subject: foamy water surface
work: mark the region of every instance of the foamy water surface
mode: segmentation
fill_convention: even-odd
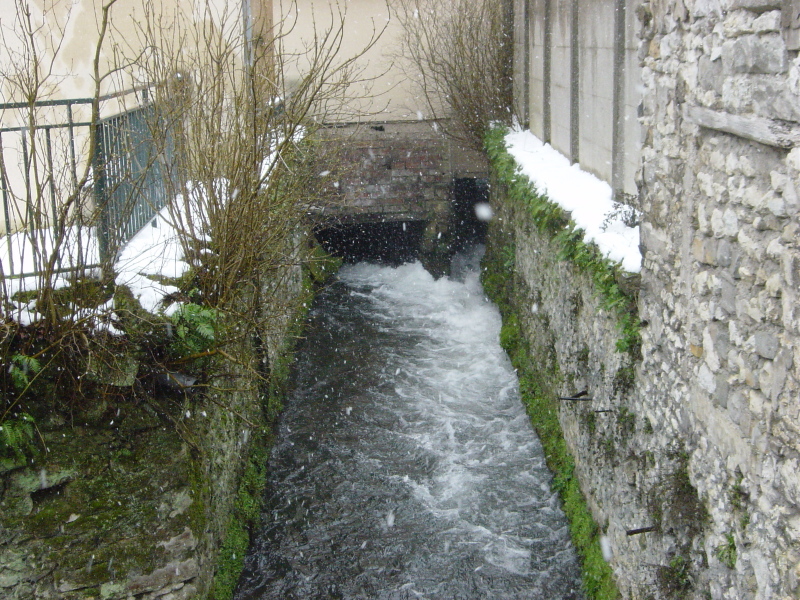
[[[264,524],[248,556],[236,598],[283,598],[582,599],[577,561],[540,447],[521,405],[515,373],[499,344],[500,315],[486,299],[476,273],[480,252],[456,257],[453,277],[434,280],[417,262],[394,268],[363,263],[343,267],[338,280],[315,304],[308,336],[298,362],[296,386],[281,420],[279,438],[272,455]]]

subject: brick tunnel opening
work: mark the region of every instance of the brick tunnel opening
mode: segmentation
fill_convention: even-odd
[[[427,221],[403,221],[401,222],[369,222],[320,228],[315,233],[317,239],[328,253],[341,258],[346,262],[354,263],[363,261],[397,265],[412,261],[418,258]]]
[[[488,226],[487,220],[479,218],[480,205],[489,205],[489,191],[488,180],[483,178],[456,178],[453,182],[453,196],[451,205],[450,222],[451,237],[450,250],[454,253],[459,251],[472,244],[485,242]]]
[[[453,180],[451,200],[446,215],[439,215],[438,219],[397,221],[387,222],[370,221],[367,216],[363,222],[320,226],[315,231],[316,238],[327,252],[350,263],[365,261],[394,265],[419,260],[437,277],[447,273],[450,259],[454,254],[473,244],[484,243],[487,231],[487,222],[478,218],[475,206],[488,203],[488,180],[476,178],[457,178]]]

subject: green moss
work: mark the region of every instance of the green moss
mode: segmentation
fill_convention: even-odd
[[[720,562],[730,569],[734,569],[736,564],[737,556],[737,549],[734,537],[731,533],[726,534],[726,543],[716,548],[715,553]]]
[[[518,373],[521,397],[542,444],[548,466],[554,475],[553,488],[559,492],[568,521],[572,539],[582,562],[584,587],[588,598],[595,600],[612,600],[620,597],[610,566],[603,559],[600,544],[600,531],[589,510],[575,474],[575,463],[564,438],[558,418],[559,405],[554,391],[560,376],[556,361],[540,359],[538,355],[543,349],[534,354],[524,335],[514,311],[507,263],[494,254],[490,243],[483,263],[482,280],[487,295],[500,307],[503,318],[500,340]]]
[[[730,490],[730,502],[735,511],[740,511],[744,509],[748,500],[748,495],[743,485],[743,476],[741,472],[738,472],[734,483]]]
[[[526,211],[539,231],[549,236],[559,247],[559,259],[571,261],[580,271],[589,275],[601,300],[603,308],[616,315],[620,337],[617,343],[618,351],[628,353],[637,359],[640,354],[640,323],[636,306],[636,298],[626,293],[618,282],[625,280],[625,273],[619,263],[614,262],[603,256],[596,244],[584,242],[584,231],[576,226],[559,206],[537,191],[527,177],[519,173],[514,159],[507,151],[504,139],[507,130],[502,126],[491,130],[487,136],[486,147],[494,174],[508,201]]]
[[[250,531],[259,523],[263,489],[271,444],[270,436],[263,428],[260,433],[252,442],[250,455],[240,482],[233,512],[228,521],[225,538],[219,551],[217,567],[212,587],[211,599],[216,600],[227,600],[233,597],[234,590],[244,565],[244,561],[250,542]]]
[[[668,484],[671,488],[672,498],[670,510],[673,514],[669,517],[675,522],[683,521],[685,525],[692,534],[699,534],[710,519],[708,511],[697,490],[691,483],[688,468],[688,456],[680,456],[677,470],[670,479]]]
[[[596,430],[596,426],[597,414],[592,410],[586,410],[582,415],[582,421],[588,430],[590,435],[594,434]]]
[[[628,364],[618,369],[614,377],[613,384],[614,392],[624,394],[632,390],[635,382],[635,369],[633,364]]]
[[[583,368],[587,368],[589,363],[590,355],[590,351],[588,347],[584,346],[581,350],[578,351],[577,357],[577,361]]]
[[[626,407],[621,405],[617,412],[617,422],[619,429],[621,438],[626,441],[632,436],[635,431],[635,414]]]
[[[685,593],[689,591],[692,585],[690,569],[690,561],[682,555],[676,554],[670,561],[668,565],[656,567],[656,578],[660,589],[666,597],[678,599],[683,598]]]
[[[242,524],[237,516],[232,516],[229,521],[226,536],[219,553],[217,566],[210,597],[214,600],[226,600],[232,598],[235,587],[244,565],[244,560],[249,543],[249,532]]]
[[[343,262],[341,258],[335,257],[327,253],[319,243],[311,236],[310,241],[311,246],[308,253],[308,257],[304,263],[304,274],[311,280],[305,287],[309,287],[311,283],[318,285],[322,285],[328,282],[340,269]]]

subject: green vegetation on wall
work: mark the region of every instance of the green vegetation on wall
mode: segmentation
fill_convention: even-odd
[[[496,127],[487,134],[486,147],[496,181],[503,187],[506,198],[517,206],[526,210],[539,231],[549,236],[559,247],[559,258],[570,261],[581,271],[591,276],[604,308],[616,315],[620,332],[617,348],[621,352],[628,352],[637,357],[640,350],[640,323],[636,306],[636,299],[624,290],[620,284],[626,274],[619,264],[603,256],[596,244],[584,242],[585,232],[569,219],[566,212],[538,191],[528,178],[519,172],[515,160],[507,151],[504,138],[507,132],[506,127]]]
[[[302,299],[287,333],[285,344],[277,359],[272,363],[268,382],[264,389],[261,424],[255,432],[232,512],[228,521],[225,538],[220,549],[210,598],[214,600],[231,600],[244,565],[244,559],[250,543],[250,533],[260,522],[264,486],[266,482],[268,461],[272,445],[272,427],[283,407],[283,402],[289,390],[289,382],[296,343],[302,333],[308,311],[316,291],[336,273],[341,265],[341,260],[327,255],[316,242],[312,247],[302,269],[303,286]]]
[[[500,340],[518,373],[521,397],[542,444],[548,466],[554,475],[554,488],[559,492],[570,526],[571,537],[582,562],[584,587],[588,598],[595,600],[612,600],[620,597],[610,567],[603,558],[600,543],[600,530],[594,521],[581,491],[575,471],[575,463],[564,439],[558,417],[559,406],[554,391],[560,376],[557,365],[547,357],[535,356],[521,329],[514,307],[513,264],[508,261],[507,245],[492,245],[491,240],[483,263],[482,280],[486,293],[500,309],[503,317]]]
[[[244,566],[244,561],[250,542],[250,532],[259,522],[263,490],[266,480],[266,472],[272,441],[271,429],[259,428],[251,444],[251,451],[242,476],[232,512],[229,517],[225,538],[220,548],[210,597],[214,600],[228,600],[232,598],[237,583]]]

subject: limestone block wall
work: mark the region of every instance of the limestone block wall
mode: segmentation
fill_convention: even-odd
[[[783,25],[780,1],[723,0],[718,2],[680,1],[643,2],[638,13],[644,27],[641,55],[644,85],[643,126],[646,131],[640,192],[645,217],[641,228],[644,254],[640,312],[649,325],[643,329],[643,359],[640,372],[641,407],[653,427],[684,443],[690,477],[708,513],[702,546],[708,566],[707,591],[713,599],[797,598],[800,563],[800,419],[800,326],[798,300],[800,260],[797,188],[800,150],[794,147],[800,103],[797,84],[800,74],[797,53],[786,46],[790,31]]]
[[[559,257],[560,245],[538,229],[527,210],[505,196],[502,186],[493,186],[498,215],[489,240],[491,252],[514,245],[514,311],[530,347],[532,365],[557,410],[563,435],[575,462],[575,472],[593,518],[611,550],[610,564],[623,597],[633,599],[704,598],[712,575],[706,567],[705,532],[707,521],[704,499],[692,480],[691,437],[666,410],[653,419],[652,407],[683,403],[683,390],[676,379],[669,389],[655,391],[638,355],[616,350],[620,334],[615,314],[604,310],[591,276]]]
[[[613,148],[622,149],[630,183],[611,182],[615,190],[634,190],[642,210],[641,237],[643,264],[638,301],[642,340],[641,355],[629,362],[614,349],[615,329],[594,300],[590,282],[573,267],[553,257],[558,251],[536,231],[526,213],[500,212],[515,240],[517,307],[529,340],[544,364],[557,364],[556,393],[566,395],[587,389],[592,402],[562,402],[558,408],[564,436],[575,457],[584,495],[613,553],[610,562],[625,598],[711,598],[715,600],[786,600],[800,597],[800,230],[798,187],[800,183],[800,4],[795,0],[642,0],[625,3],[625,29],[637,31],[636,39],[626,38],[623,71],[627,79],[623,115],[639,115]],[[533,0],[530,27],[530,127],[546,136],[556,116],[556,97],[536,93],[558,76],[545,58],[557,49],[559,1]],[[584,49],[579,67],[597,69],[591,77],[602,77],[601,53]],[[581,87],[582,124],[607,117],[589,106],[591,94]]]

